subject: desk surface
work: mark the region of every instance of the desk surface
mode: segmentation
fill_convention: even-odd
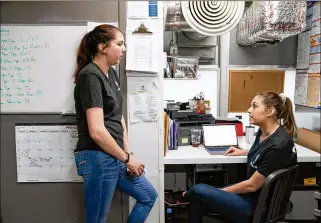
[[[231,156],[215,155],[211,155],[206,151],[204,147],[201,146],[197,148],[190,146],[181,146],[176,150],[168,150],[164,159],[164,164],[220,164],[227,163],[225,164],[232,163],[247,163],[247,156]],[[298,162],[320,162],[321,155],[318,153],[297,144],[296,145],[298,156]],[[240,148],[245,149],[250,149],[251,145],[246,143],[245,137],[238,137],[238,143]]]

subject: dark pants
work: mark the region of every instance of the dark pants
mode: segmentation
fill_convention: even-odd
[[[220,189],[204,184],[198,184],[194,186],[185,194],[184,199],[190,202],[188,218],[188,223],[198,223],[202,222],[202,216],[211,213],[217,213],[223,218],[231,222],[235,222],[239,223],[248,222],[250,218],[250,215],[254,213],[255,209],[256,203],[253,198],[247,195],[239,195],[224,191]]]

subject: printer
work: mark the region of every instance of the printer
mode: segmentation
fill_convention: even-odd
[[[169,109],[165,109],[165,110],[171,119],[175,121],[177,125],[177,145],[180,146],[186,146],[191,145],[191,129],[202,129],[202,125],[207,124],[214,124],[215,120],[212,114],[198,114],[193,110],[183,110]],[[201,139],[201,143],[203,143],[202,140],[202,136]]]

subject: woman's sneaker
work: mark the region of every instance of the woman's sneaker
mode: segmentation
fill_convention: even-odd
[[[171,206],[180,205],[185,205],[190,203],[184,200],[183,191],[176,191],[178,192],[174,192],[168,193],[170,192],[165,192],[165,202],[166,204]]]

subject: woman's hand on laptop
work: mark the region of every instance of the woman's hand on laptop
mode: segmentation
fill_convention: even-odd
[[[224,154],[224,155],[229,156],[246,156],[248,154],[248,150],[245,150],[239,149],[235,147],[231,146]]]

